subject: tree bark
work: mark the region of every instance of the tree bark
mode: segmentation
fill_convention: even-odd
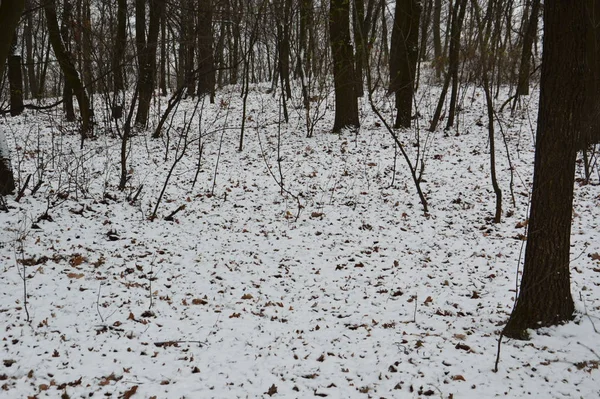
[[[347,127],[359,127],[358,103],[355,89],[356,85],[355,78],[353,49],[350,43],[350,29],[349,25],[350,15],[349,0],[330,0],[329,27],[330,39],[333,61],[334,82],[335,90],[335,118],[333,130],[334,133],[338,132]]]
[[[433,11],[433,22],[432,27],[433,33],[434,53],[435,76],[440,80],[443,66],[443,59],[441,37],[441,0],[434,0]]]
[[[113,49],[112,67],[113,77],[113,91],[118,92],[125,90],[124,77],[124,72],[123,63],[127,40],[126,34],[127,20],[127,0],[118,0],[117,19],[117,28],[115,40],[115,45]]]
[[[410,128],[416,69],[419,53],[418,41],[419,33],[419,23],[421,8],[418,0],[397,0],[396,5],[394,23],[392,31],[390,54],[390,84],[389,91],[395,94],[397,114],[394,128],[406,127]]]
[[[139,68],[138,85],[139,95],[138,108],[136,116],[135,124],[142,127],[146,127],[147,125],[151,100],[154,86],[156,71],[156,56],[158,36],[160,29],[160,21],[165,8],[165,0],[149,0],[149,14],[148,31],[147,40],[145,35],[146,27],[145,8],[146,0],[136,0],[136,36]]]
[[[528,338],[526,329],[556,325],[572,319],[574,306],[571,293],[569,259],[576,153],[582,134],[582,113],[586,92],[586,77],[590,74],[586,56],[586,21],[589,16],[586,11],[586,1],[569,2],[557,0],[546,0],[544,6],[544,35],[540,89],[540,97],[533,184],[528,237],[521,286],[516,305],[504,330],[504,336],[520,339]]]
[[[8,67],[8,74],[10,90],[10,112],[11,116],[17,116],[21,114],[24,109],[23,98],[23,80],[21,64],[21,56],[14,54],[9,56]]]
[[[540,0],[532,0],[531,10],[524,36],[520,63],[517,89],[516,96],[529,95],[529,80],[531,67],[532,49],[533,43],[537,35],[538,17],[540,5]]]
[[[197,26],[198,36],[198,86],[197,91],[199,95],[205,94],[209,94],[211,99],[211,103],[214,102],[216,74],[214,63],[213,41],[214,37],[212,26],[213,18],[213,4],[211,0],[199,0],[198,9],[198,22]]]
[[[5,62],[10,51],[15,30],[18,24],[25,5],[25,0],[3,0],[0,4],[0,79],[4,74]],[[0,195],[6,195],[12,193],[15,188],[15,183],[10,161],[10,156],[6,139],[4,132],[0,130]]]

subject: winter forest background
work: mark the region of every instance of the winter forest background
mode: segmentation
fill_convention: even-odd
[[[227,398],[232,397],[439,398],[490,397],[592,398],[600,396],[600,348],[598,344],[600,304],[600,147],[600,1],[516,0],[0,0],[0,265],[1,397]]]

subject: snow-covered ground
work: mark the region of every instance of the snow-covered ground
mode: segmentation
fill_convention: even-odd
[[[363,398],[591,398],[600,397],[600,306],[600,193],[597,170],[592,184],[576,186],[572,236],[572,290],[578,313],[569,325],[532,332],[530,341],[503,341],[497,373],[493,371],[499,334],[511,311],[524,248],[533,162],[533,140],[537,103],[534,97],[512,116],[508,110],[500,114],[496,142],[499,180],[505,198],[502,224],[491,224],[495,203],[489,175],[489,151],[483,95],[472,87],[464,93],[458,128],[430,133],[426,131],[438,92],[426,86],[418,95],[420,144],[415,145],[416,130],[398,132],[412,160],[424,155],[423,189],[429,202],[429,213],[424,215],[405,161],[398,152],[394,169],[393,139],[363,102],[360,131],[331,135],[333,104],[312,104],[326,114],[316,123],[314,137],[308,139],[298,99],[290,105],[290,124],[280,123],[279,100],[260,88],[250,93],[243,152],[238,152],[242,106],[238,87],[218,92],[215,104],[201,103],[195,115],[191,98],[180,107],[167,136],[154,141],[147,132],[133,137],[128,160],[129,182],[124,192],[118,191],[120,140],[101,130],[81,149],[73,126],[62,123],[55,112],[0,120],[9,139],[15,172],[21,183],[32,173],[30,184],[19,204],[7,197],[10,212],[0,214],[3,231],[0,247],[0,326],[2,333],[0,398],[102,397],[145,398],[305,398],[310,397]],[[183,146],[182,135],[188,135],[186,153],[174,167],[154,220],[150,220],[168,175]],[[510,196],[511,175],[501,128],[512,159],[515,206]],[[377,104],[391,119],[389,98]],[[30,192],[41,177],[44,183],[34,196]],[[170,222],[163,219],[184,204]]]

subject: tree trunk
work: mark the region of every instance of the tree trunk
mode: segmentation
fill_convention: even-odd
[[[569,2],[557,0],[546,0],[544,6],[544,34],[539,109],[533,184],[529,223],[529,230],[521,286],[516,305],[504,330],[504,336],[520,339],[528,338],[526,329],[556,325],[572,319],[574,306],[571,293],[569,259],[576,153],[581,140],[583,112],[586,90],[586,77],[590,74],[586,56],[586,23],[588,17],[586,1]]]
[[[115,92],[120,92],[125,89],[124,78],[124,72],[123,63],[127,40],[126,32],[127,24],[127,0],[118,0],[117,19],[117,29],[115,41],[115,45],[113,49],[112,67],[113,75],[113,81],[114,83],[113,88]]]
[[[10,90],[10,112],[11,116],[17,116],[21,114],[24,109],[23,98],[23,81],[21,63],[21,56],[14,54],[9,56],[8,67],[8,75]]]
[[[40,98],[39,86],[35,72],[35,63],[33,55],[33,21],[32,12],[28,12],[26,18],[26,24],[24,28],[24,32],[26,55],[26,70],[28,78],[29,83],[29,87],[32,98],[36,99]]]
[[[71,86],[79,104],[82,121],[81,133],[82,141],[89,136],[90,126],[91,110],[89,100],[86,93],[74,64],[65,48],[60,36],[60,32],[56,13],[54,0],[47,0],[44,6],[45,14],[48,26],[49,38],[58,62],[65,77],[65,82]]]
[[[216,73],[214,63],[213,42],[214,38],[212,26],[213,18],[213,4],[211,0],[199,0],[198,9],[198,22],[197,26],[198,38],[198,46],[197,50],[198,56],[198,86],[197,91],[199,95],[206,94],[210,94],[211,102],[214,102]]]
[[[434,54],[435,77],[440,80],[443,66],[443,59],[441,37],[441,0],[434,0],[433,13],[433,21],[432,28],[433,32]]]
[[[417,0],[397,0],[395,10],[394,24],[392,30],[390,54],[390,84],[389,91],[395,93],[397,115],[394,127],[398,128],[402,127],[411,128],[411,116],[416,70],[419,52],[418,41],[419,33],[420,5]]]
[[[331,0],[330,4],[329,25],[330,39],[333,62],[333,66],[335,93],[335,118],[333,130],[334,133],[338,132],[347,127],[359,127],[358,103],[355,89],[356,85],[355,80],[353,48],[350,42],[350,29],[349,25],[350,15],[349,0]]]
[[[65,0],[63,4],[63,14],[60,32],[60,36],[64,45],[65,52],[71,56],[70,49],[69,27],[71,24],[71,18],[72,6],[69,0]],[[70,83],[70,80],[65,78],[63,89],[63,109],[66,115],[66,120],[73,123],[76,119],[73,102],[73,90]]]
[[[145,16],[145,0],[136,0],[136,37],[138,54],[139,70],[138,82],[139,98],[135,124],[142,127],[146,127],[147,125],[156,72],[156,56],[158,36],[160,29],[160,21],[165,8],[165,0],[149,0],[149,13],[148,34],[146,40],[145,33],[146,29]]]
[[[453,18],[450,41],[449,58],[449,73],[452,81],[450,101],[446,129],[448,129],[453,126],[456,113],[456,106],[458,99],[458,92],[459,78],[458,73],[459,67],[460,41],[463,23],[466,10],[466,6],[467,0],[458,0],[454,6],[458,8],[457,18]]]
[[[540,5],[540,0],[533,0],[530,15],[527,23],[527,27],[524,36],[519,71],[517,90],[516,95],[519,96],[529,94],[529,79],[531,67],[532,49],[533,43],[537,35],[538,17]]]
[[[0,4],[0,77],[4,76],[5,62],[10,52],[14,33],[19,21],[25,5],[25,0],[3,0]],[[11,166],[9,150],[4,132],[0,129],[0,195],[6,195],[12,193],[15,188],[14,178]]]

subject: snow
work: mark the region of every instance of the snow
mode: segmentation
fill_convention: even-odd
[[[398,132],[414,162],[418,148],[425,161],[423,189],[429,201],[429,215],[424,215],[405,163],[399,154],[393,187],[394,143],[366,104],[362,103],[360,133],[329,134],[333,118],[331,98],[320,107],[331,106],[317,124],[314,137],[308,140],[298,97],[290,107],[290,124],[279,124],[278,100],[260,86],[250,93],[243,153],[237,152],[241,110],[239,87],[219,91],[215,104],[202,104],[202,122],[196,112],[189,133],[186,154],[173,170],[155,220],[149,220],[170,168],[196,101],[187,100],[175,116],[167,138],[153,140],[145,133],[133,137],[128,163],[130,178],[125,192],[118,191],[120,140],[97,128],[98,138],[80,149],[76,127],[63,123],[57,112],[1,120],[8,137],[15,172],[21,184],[31,172],[33,180],[20,203],[9,197],[10,212],[0,214],[4,232],[0,246],[0,325],[3,331],[0,398],[55,398],[66,392],[70,397],[243,398],[263,397],[284,398],[326,397],[335,398],[486,398],[496,397],[587,398],[600,397],[600,347],[595,325],[600,327],[599,233],[600,199],[598,180],[576,187],[572,234],[572,290],[578,312],[573,323],[531,332],[531,341],[503,340],[498,372],[493,372],[499,334],[512,309],[527,228],[516,225],[527,220],[533,161],[533,133],[537,102],[535,95],[513,116],[508,110],[499,115],[513,162],[515,206],[510,203],[510,170],[498,128],[497,168],[505,199],[502,224],[491,224],[495,201],[490,181],[486,119],[482,93],[471,87],[465,92],[457,130],[426,132],[439,90],[425,85],[418,95],[421,148],[415,146],[416,130]],[[390,99],[380,96],[380,107],[391,120]],[[23,270],[26,276],[28,322],[23,301]],[[200,143],[203,149],[197,184],[192,188],[198,164]],[[281,175],[277,164],[278,133],[281,140]],[[186,205],[170,222],[163,219],[181,205]],[[29,191],[40,178],[45,182],[34,196]],[[130,200],[142,184],[141,194],[136,202]],[[277,184],[282,175],[285,194]]]

